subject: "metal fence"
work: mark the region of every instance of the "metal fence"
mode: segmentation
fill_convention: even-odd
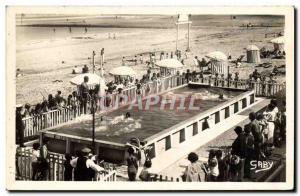
[[[31,180],[32,178],[32,168],[31,163],[32,149],[20,148],[18,148],[16,154],[16,179],[19,180]],[[48,164],[49,162],[48,179],[50,181],[64,181],[64,164],[65,160],[64,155],[56,153],[50,152],[49,153],[49,157],[47,158]],[[116,170],[112,167],[105,167],[105,172],[99,173],[96,174],[94,180],[97,181],[116,181]]]

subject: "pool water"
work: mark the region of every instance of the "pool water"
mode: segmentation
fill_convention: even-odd
[[[151,105],[147,111],[146,108],[146,100],[142,101],[143,108],[138,108],[137,104],[134,106],[127,106],[116,110],[109,113],[104,116],[96,116],[95,125],[95,139],[110,141],[120,143],[127,143],[131,137],[136,137],[143,140],[165,129],[175,125],[181,122],[232,98],[242,93],[237,91],[231,91],[214,88],[191,89],[187,87],[183,87],[163,94],[159,96],[159,100],[156,105]],[[84,116],[84,117],[77,119],[73,122],[67,124],[50,131],[54,132],[62,133],[84,137],[92,138],[92,120],[91,116]],[[166,100],[175,100],[173,109],[170,109],[170,103],[166,104],[164,108],[160,105]],[[199,108],[197,109],[188,109],[192,97],[194,97],[194,101],[192,105]],[[127,112],[130,112],[130,118],[125,119],[124,117]],[[178,98],[180,96],[185,96],[186,98],[184,102]],[[223,99],[220,99],[220,94],[223,94]],[[179,108],[180,104],[185,107]]]

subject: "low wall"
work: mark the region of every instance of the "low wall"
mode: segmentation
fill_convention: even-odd
[[[150,157],[152,158],[156,157],[170,149],[175,147],[188,140],[195,136],[199,137],[205,130],[212,127],[228,118],[232,118],[236,113],[241,111],[247,108],[254,103],[255,99],[254,90],[242,93],[238,96],[233,98],[228,101],[214,107],[202,113],[173,126],[145,139],[146,145],[151,147]]]
[[[149,155],[150,157],[154,158],[168,150],[179,145],[195,136],[199,136],[202,132],[218,123],[223,121],[228,118],[233,117],[237,113],[253,104],[255,98],[254,91],[247,91],[231,99],[197,115],[145,139],[146,145],[151,148]],[[92,148],[92,139],[78,136],[54,132],[51,131],[51,128],[41,131],[40,137],[50,139],[49,146],[49,150],[60,153],[69,153],[74,154],[76,150],[79,150],[85,146]],[[126,149],[126,145],[113,142],[95,139],[96,153],[99,157],[99,158],[109,162],[118,163],[123,163],[127,156]]]

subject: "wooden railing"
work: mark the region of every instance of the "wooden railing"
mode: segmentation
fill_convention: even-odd
[[[173,88],[181,86],[188,83],[184,76],[174,75],[172,76],[166,77],[159,80],[150,82],[146,84],[142,85],[141,89],[139,89],[135,86],[130,87],[124,90],[120,93],[115,92],[104,97],[100,105],[96,110],[97,113],[104,112],[108,110],[112,110],[117,108],[121,105],[125,105],[132,102],[134,100],[139,96],[146,97],[153,94],[162,93]],[[40,115],[24,118],[23,121],[25,125],[24,136],[25,138],[36,135],[41,130],[61,124],[70,121],[84,113],[82,109],[79,105],[73,108],[67,107],[47,112]],[[259,82],[251,80],[230,80],[222,78],[216,78],[207,77],[203,78],[192,78],[191,81],[202,83],[217,87],[225,87],[235,89],[250,90],[254,89],[256,96],[272,97],[285,89],[285,84],[272,83],[268,82]],[[86,113],[91,113],[91,105],[92,104],[88,103]],[[121,99],[122,96],[126,96],[125,101]]]
[[[104,112],[108,110],[112,110],[119,107],[119,106],[128,104],[135,100],[138,96],[145,97],[154,94],[160,93],[175,87],[182,85],[184,81],[181,76],[170,76],[163,79],[159,81],[150,82],[145,84],[141,87],[139,96],[137,93],[137,87],[135,86],[125,89],[120,93],[115,92],[106,96],[101,100],[99,101],[99,105],[96,110],[96,113]],[[24,133],[24,137],[27,138],[36,135],[41,130],[55,126],[64,123],[69,122],[84,113],[83,109],[80,105],[73,107],[66,107],[59,109],[53,110],[42,114],[24,118],[23,120],[25,127]],[[88,103],[86,113],[89,114],[91,113],[91,105],[92,104]],[[123,100],[121,104],[121,99],[122,95],[126,97],[125,102]]]
[[[197,78],[192,80],[192,81],[210,85],[212,86],[221,87],[225,87],[237,89],[250,90],[254,89],[255,91],[255,96],[267,97],[271,97],[276,96],[276,94],[284,90],[285,90],[285,83],[278,83],[266,81],[245,80],[241,79],[237,80],[230,79],[230,80],[222,78],[211,78],[207,77],[205,78]]]
[[[16,179],[19,180],[31,180],[32,178],[32,168],[31,163],[32,149],[20,148],[18,148],[16,154]],[[48,161],[49,165],[49,171],[48,180],[51,181],[64,181],[64,162],[65,160],[64,155],[56,153],[50,152],[49,153]],[[105,167],[105,172],[100,173],[96,174],[95,178],[95,181],[116,181],[116,170],[112,167]]]

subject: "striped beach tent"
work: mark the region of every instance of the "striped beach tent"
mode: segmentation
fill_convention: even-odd
[[[247,51],[247,62],[250,63],[259,63],[260,61],[260,55],[259,48],[255,45],[248,45],[246,49]]]

